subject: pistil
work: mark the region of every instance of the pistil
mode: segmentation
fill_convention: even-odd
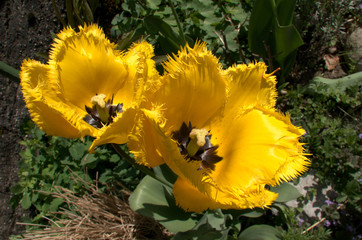
[[[208,131],[205,129],[192,129],[189,135],[190,139],[191,139],[186,148],[189,156],[191,157],[195,156],[198,151],[200,148],[201,147],[205,145],[206,141],[205,139],[208,134]]]
[[[104,124],[108,124],[109,118],[109,112],[106,108],[106,104],[105,100],[106,96],[105,94],[98,94],[100,95],[93,96],[91,100],[91,104],[92,102],[93,106],[96,106],[96,109],[99,115],[99,117]]]

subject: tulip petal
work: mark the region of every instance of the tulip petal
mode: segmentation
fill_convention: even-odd
[[[217,183],[220,188],[232,186],[242,189],[247,189],[254,185],[266,184],[275,185],[283,181],[287,181],[297,176],[306,171],[309,162],[304,153],[302,145],[298,140],[305,131],[291,124],[289,117],[276,112],[259,108],[251,109],[236,116],[232,114],[224,118],[221,124],[212,128],[212,133],[215,140],[219,145],[218,154],[225,159],[217,163],[216,168],[211,177]]]
[[[278,194],[269,191],[262,187],[256,191],[244,193],[240,191],[236,194],[234,193],[224,192],[212,187],[210,188],[213,193],[212,197],[209,195],[199,191],[196,187],[191,184],[186,178],[179,177],[174,184],[173,191],[177,204],[187,211],[190,211],[198,213],[208,209],[212,210],[220,208],[223,209],[242,209],[259,207],[263,208],[271,205],[273,201],[277,198]]]
[[[229,93],[225,111],[233,111],[237,108],[241,108],[245,109],[250,108],[254,106],[259,106],[270,109],[275,107],[276,99],[277,95],[276,88],[276,77],[266,73],[267,67],[262,61],[257,63],[252,63],[248,65],[241,64],[231,67],[225,71],[228,80]]]
[[[196,43],[195,47],[191,48],[187,46],[178,53],[178,56],[174,56],[174,59],[170,59],[164,66],[167,73],[162,80],[162,85],[160,91],[156,93],[158,97],[156,101],[158,105],[163,105],[166,110],[164,115],[168,119],[166,128],[171,131],[178,130],[183,122],[188,123],[190,120],[194,126],[201,128],[210,117],[217,113],[223,105],[226,96],[225,85],[225,81],[221,73],[221,66],[216,58],[211,52],[207,50],[204,44]]]
[[[139,111],[135,125],[134,131],[130,134],[129,138],[128,147],[131,153],[135,156],[137,163],[151,167],[155,167],[165,163],[160,153],[158,146],[160,146],[162,139],[162,134],[158,124],[163,125],[162,123],[163,119],[158,109],[151,111],[143,109]]]
[[[96,146],[97,146],[109,143],[119,144],[123,144],[128,141],[128,137],[134,125],[135,117],[137,112],[136,109],[131,108],[119,114],[113,119],[113,123],[107,126],[102,127],[98,132],[96,139],[92,143],[91,147],[89,149],[90,152],[92,152]]]
[[[20,75],[22,89],[25,101],[34,122],[45,132],[50,135],[54,135],[69,138],[76,138],[86,135],[93,135],[93,128],[86,124],[80,126],[73,123],[66,117],[70,115],[77,115],[77,112],[63,104],[56,95],[51,87],[51,83],[48,82],[49,66],[34,60],[25,60],[22,65]]]
[[[135,66],[129,66],[120,59],[121,54],[115,50],[115,45],[109,42],[100,28],[94,25],[81,27],[79,32],[69,29],[59,34],[60,39],[56,39],[51,51],[49,64],[51,71],[50,78],[57,82],[59,86],[58,93],[75,106],[81,109],[86,105],[91,106],[90,99],[97,94],[105,94],[109,100],[113,96],[116,98],[122,94],[122,102],[116,102],[116,104],[121,103],[128,107],[132,101],[133,95],[133,79],[129,77],[130,69]]]

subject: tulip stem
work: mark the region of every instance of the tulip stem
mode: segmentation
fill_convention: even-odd
[[[144,174],[148,175],[161,183],[171,188],[173,188],[173,185],[163,179],[159,178],[152,170],[144,166],[137,164],[135,160],[120,147],[120,145],[116,144],[112,144],[113,147],[118,154],[125,160],[132,165],[137,169],[144,173]]]
[[[171,0],[168,0],[169,5],[175,18],[179,31],[179,32],[181,39],[183,45],[186,45],[186,42],[183,30],[179,19],[174,6]]]

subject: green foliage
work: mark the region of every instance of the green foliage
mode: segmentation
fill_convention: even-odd
[[[285,96],[280,97],[280,104],[290,115],[295,125],[303,127],[307,132],[303,139],[307,152],[312,155],[308,156],[311,160],[311,167],[314,171],[320,185],[331,185],[333,190],[337,192],[338,197],[332,200],[345,204],[344,215],[334,207],[323,206],[323,215],[327,220],[335,223],[332,227],[335,234],[342,231],[345,236],[349,231],[346,227],[348,224],[350,229],[357,229],[360,222],[353,217],[361,215],[361,165],[360,158],[362,150],[360,137],[361,131],[360,117],[361,95],[360,89],[361,85],[360,78],[352,78],[348,81],[329,80],[322,84],[320,78],[306,87],[302,87],[298,86],[294,89],[290,89]],[[312,190],[309,194],[313,194]]]
[[[284,217],[284,222],[287,227],[284,229],[280,227],[278,229],[283,240],[308,240],[312,239],[325,240],[331,239],[331,231],[324,228],[322,224],[316,228],[313,228],[308,231],[305,231],[310,224],[305,223],[304,220],[297,217],[297,212],[293,209],[286,208],[282,208],[281,210]]]
[[[303,44],[300,34],[293,24],[293,19],[295,4],[295,0],[257,0],[254,5],[250,20],[248,35],[249,41],[249,46],[252,52],[258,54],[268,63],[269,67],[273,70],[278,67],[281,67],[282,79],[289,73],[294,64],[296,55],[297,48]]]
[[[360,168],[359,158],[362,150],[359,135],[361,132],[361,126],[359,120],[359,107],[361,104],[361,93],[358,86],[342,87],[337,86],[329,87],[325,84],[316,84],[312,84],[307,88],[302,88],[299,86],[295,89],[291,89],[288,94],[282,97],[281,101],[285,106],[292,119],[297,126],[302,126],[307,132],[303,140],[306,142],[307,152],[311,153],[312,168],[317,170],[317,177],[328,183],[333,183],[340,192],[347,184],[351,180],[355,179],[355,175]]]
[[[94,154],[88,154],[88,149],[91,143],[91,138],[86,138],[83,140],[68,140],[63,138],[57,137],[46,136],[44,132],[37,128],[31,120],[27,120],[24,124],[23,131],[29,137],[20,143],[26,148],[20,153],[21,157],[19,175],[20,181],[10,190],[13,194],[11,202],[14,209],[19,203],[25,209],[31,209],[35,215],[33,222],[37,222],[41,220],[43,215],[47,215],[48,212],[55,212],[63,203],[58,199],[56,199],[50,194],[55,191],[54,187],[59,186],[81,193],[82,189],[82,181],[75,181],[76,177],[88,182],[96,179],[100,190],[105,190],[106,185],[114,184],[114,181],[120,181],[130,189],[134,189],[140,178],[139,171],[123,160],[110,147],[101,147],[96,149]]]
[[[219,60],[228,65],[238,62],[245,62],[247,58],[251,58],[251,54],[247,47],[247,27],[250,15],[252,5],[251,1],[221,1],[201,0],[193,1],[189,0],[185,1],[173,1],[176,13],[182,25],[180,30],[174,15],[168,1],[164,0],[156,1],[138,1],[138,5],[135,1],[127,0],[121,5],[124,11],[120,14],[116,15],[112,22],[111,34],[114,38],[118,39],[120,48],[123,49],[128,46],[134,41],[141,38],[145,38],[155,45],[156,55],[162,55],[174,53],[183,45],[183,35],[191,47],[195,41],[200,40],[207,42],[210,49],[218,56],[225,56]]]

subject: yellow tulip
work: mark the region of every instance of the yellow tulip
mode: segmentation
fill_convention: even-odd
[[[152,58],[154,54],[152,46],[144,41],[133,45],[126,53],[115,50],[116,45],[110,42],[105,36],[101,28],[95,25],[80,27],[78,32],[70,28],[66,28],[59,33],[52,46],[48,64],[43,64],[34,60],[25,60],[22,65],[20,75],[22,89],[25,101],[32,118],[37,125],[48,134],[70,138],[77,138],[89,135],[97,138],[93,146],[109,142],[121,144],[127,141],[128,132],[132,129],[136,110],[142,100],[144,90],[152,87],[158,76]]]
[[[242,209],[268,206],[277,198],[277,194],[265,189],[266,184],[274,186],[284,181],[288,181],[306,171],[309,161],[305,156],[300,138],[305,131],[293,125],[288,117],[275,110],[276,88],[276,78],[271,74],[266,74],[267,66],[262,62],[245,65],[236,65],[224,71],[216,58],[202,43],[198,43],[192,48],[187,46],[164,65],[166,72],[162,78],[160,86],[154,95],[152,108],[141,110],[136,129],[131,136],[128,146],[139,163],[152,167],[165,163],[178,175],[173,190],[176,201],[186,211],[200,212],[209,209]]]

